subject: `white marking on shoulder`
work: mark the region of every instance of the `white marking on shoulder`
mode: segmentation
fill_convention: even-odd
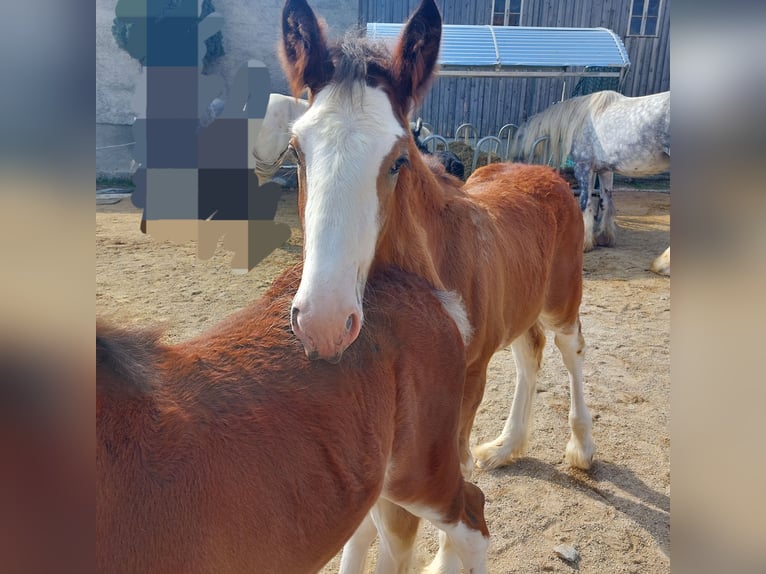
[[[449,291],[435,290],[434,292],[447,313],[455,322],[462,337],[464,344],[468,345],[474,332],[461,296],[457,293],[453,291]]]

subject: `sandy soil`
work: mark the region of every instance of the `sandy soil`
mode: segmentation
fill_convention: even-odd
[[[665,249],[669,240],[669,194],[619,190],[614,193],[619,222],[616,248],[599,248],[585,256],[584,273],[583,330],[588,346],[585,371],[587,400],[593,414],[597,459],[589,473],[570,469],[562,461],[568,434],[568,388],[566,372],[551,339],[546,348],[546,360],[539,380],[528,456],[501,470],[475,473],[473,479],[487,495],[486,517],[491,534],[489,572],[669,573],[670,473],[670,280],[648,272],[651,261]],[[247,275],[233,275],[229,268],[231,254],[220,250],[208,261],[197,260],[195,243],[178,245],[156,241],[138,231],[140,213],[126,199],[118,204],[96,207],[97,313],[126,323],[169,322],[168,340],[177,340],[195,334],[260,295],[284,266],[299,259],[301,238],[296,212],[295,192],[282,196],[277,219],[293,226],[293,238]],[[511,350],[498,351],[491,364],[486,392],[472,437],[476,444],[498,435],[510,407],[515,377]],[[431,526],[423,526],[413,567],[426,566],[438,545]],[[581,555],[578,563],[570,564],[555,556],[552,548],[562,543],[573,545]],[[337,571],[337,557],[324,571]]]

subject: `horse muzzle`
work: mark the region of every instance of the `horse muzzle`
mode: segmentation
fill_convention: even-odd
[[[352,309],[338,315],[346,320],[337,321],[337,314],[323,315],[309,313],[294,304],[291,309],[290,321],[293,332],[303,345],[307,357],[311,360],[321,359],[333,364],[340,362],[343,353],[357,338],[361,329],[362,319],[361,309]]]

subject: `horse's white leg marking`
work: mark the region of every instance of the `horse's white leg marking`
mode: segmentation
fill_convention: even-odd
[[[570,404],[569,420],[572,433],[566,448],[565,459],[569,465],[587,470],[590,466],[595,452],[595,447],[592,436],[592,421],[590,413],[585,402],[583,384],[583,370],[585,342],[582,336],[579,322],[569,329],[558,331],[555,336],[555,343],[561,353],[565,365],[569,373],[570,385]]]
[[[364,572],[368,551],[377,534],[377,530],[372,518],[371,513],[368,513],[363,521],[352,536],[343,547],[342,555],[339,570],[340,574],[361,574]]]
[[[612,197],[614,173],[610,171],[599,174],[600,184],[600,194],[602,205],[602,212],[596,235],[596,244],[604,246],[613,246],[615,241],[615,210]]]
[[[542,329],[535,325],[536,336],[531,335],[531,330],[518,337],[512,344],[513,354],[517,370],[517,381],[510,413],[501,434],[494,440],[479,446],[473,450],[477,466],[483,469],[493,469],[508,463],[525,452],[528,442],[530,417],[542,352],[545,344],[545,337]]]
[[[459,573],[462,565],[465,573],[482,574],[487,571],[486,559],[489,540],[478,530],[473,529],[463,522],[448,523],[443,520],[441,514],[425,506],[413,505],[403,505],[407,510],[414,515],[430,521],[439,531],[439,550],[434,560],[424,571],[424,573],[435,574]]]
[[[462,522],[448,524],[435,520],[431,521],[440,531],[440,548],[435,558],[424,572],[430,574],[437,574],[460,573],[461,562],[465,573],[478,574],[483,574],[487,572],[487,552],[489,541],[480,531],[472,529]]]
[[[377,529],[380,539],[376,568],[376,574],[402,574],[406,572],[411,561],[412,549],[412,540],[402,540],[396,533],[392,531],[386,519],[386,513],[394,509],[386,509],[381,506],[386,505],[396,506],[391,502],[381,498],[370,513]]]
[[[450,541],[445,531],[439,529],[439,549],[434,559],[424,571],[424,574],[440,574],[448,572],[459,572],[461,567],[461,560]]]
[[[654,260],[651,266],[651,271],[661,275],[670,276],[670,246],[661,255]]]

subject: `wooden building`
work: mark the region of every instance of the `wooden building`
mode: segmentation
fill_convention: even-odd
[[[569,74],[562,69],[559,75],[508,76],[503,74],[465,77],[443,76],[436,80],[430,93],[416,113],[432,124],[437,132],[451,138],[457,125],[469,122],[478,128],[480,135],[495,135],[505,123],[520,124],[528,117],[543,110],[559,100],[601,89],[616,89],[629,96],[639,96],[670,90],[670,50],[669,44],[670,22],[670,0],[437,0],[445,24],[572,28],[607,28],[620,38],[629,58],[630,65],[620,79]],[[419,0],[359,0],[359,20],[362,25],[374,22],[403,23],[419,4]]]

